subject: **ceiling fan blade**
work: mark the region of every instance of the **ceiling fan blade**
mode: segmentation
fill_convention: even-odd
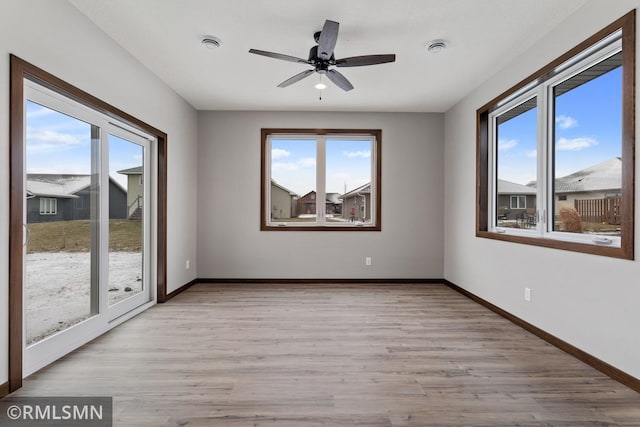
[[[255,49],[250,49],[248,53],[251,53],[268,57],[292,62],[308,64],[312,63],[308,60],[288,55],[277,53],[266,51]]]
[[[342,89],[346,91],[350,91],[354,88],[352,84],[348,81],[346,77],[339,72],[335,70],[328,70],[326,73],[327,77],[335,84]]]
[[[315,72],[315,70],[311,69],[313,70],[306,70],[302,72],[297,74],[281,83],[277,86],[283,88],[288,86],[301,80],[307,77]]]
[[[320,35],[318,42],[318,56],[322,59],[329,60],[333,54],[334,49],[336,44],[339,30],[339,23],[331,20],[326,20]]]
[[[374,65],[392,62],[395,62],[396,56],[395,54],[384,54],[380,55],[372,55],[358,56],[339,59],[334,62],[337,67],[348,67],[363,66]]]

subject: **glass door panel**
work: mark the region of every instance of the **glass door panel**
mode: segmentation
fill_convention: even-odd
[[[108,294],[109,306],[143,291],[143,259],[144,181],[143,148],[139,145],[113,135],[109,135],[109,150],[110,178],[109,189],[110,209],[109,232],[109,287]]]
[[[126,132],[110,129],[108,140],[109,186],[108,259],[108,304],[111,318],[116,317],[150,300],[151,296],[145,266],[148,217],[147,196],[149,192],[146,178],[148,141]]]
[[[98,256],[100,175],[98,165],[99,129],[95,126],[29,100],[26,105],[26,151],[25,155],[26,177],[26,206],[25,219],[27,238],[25,262],[25,325],[26,345],[30,346],[80,323],[98,313]]]

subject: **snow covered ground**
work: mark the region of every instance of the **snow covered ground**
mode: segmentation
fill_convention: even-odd
[[[90,253],[86,252],[79,253],[61,252],[53,253],[45,252],[26,255],[25,297],[26,305],[26,327],[27,343],[32,343],[90,317]],[[110,252],[109,257],[109,305],[142,291],[142,254],[138,252]],[[125,292],[127,287],[132,289]]]

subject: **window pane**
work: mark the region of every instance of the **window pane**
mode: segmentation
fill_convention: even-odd
[[[315,140],[305,140],[271,139],[271,176],[270,195],[271,205],[270,216],[272,222],[316,222],[316,182],[317,144]]]
[[[326,180],[325,184],[326,192],[325,210],[327,222],[348,222],[356,224],[371,224],[371,205],[372,201],[371,194],[372,170],[372,142],[370,138],[358,140],[327,139],[326,144]]]
[[[554,136],[554,164],[553,209],[554,215],[553,230],[580,233],[620,236],[620,215],[622,164],[622,77],[621,54],[619,53],[555,86],[553,90],[555,122],[553,126]]]
[[[535,228],[536,194],[537,166],[537,115],[536,96],[499,115],[496,122],[496,164],[497,180],[496,203],[496,226],[516,228]]]

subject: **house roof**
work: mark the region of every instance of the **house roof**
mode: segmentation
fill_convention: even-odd
[[[279,188],[293,196],[297,196],[297,193],[293,192],[293,191],[288,189],[277,183],[272,179],[270,184]]]
[[[621,158],[615,157],[606,161],[597,164],[588,168],[580,170],[564,177],[557,178],[555,182],[555,193],[561,193],[586,192],[609,190],[621,190],[622,168]]]
[[[75,193],[87,187],[91,184],[91,175],[75,175],[53,174],[27,174],[26,186],[28,192],[30,192],[35,196],[41,196],[61,198],[73,198]]]
[[[371,183],[367,183],[350,191],[342,195],[342,198],[351,197],[355,195],[357,195],[357,193],[370,193],[371,191]]]
[[[46,197],[65,198],[73,198],[78,197],[74,194],[92,185],[91,184],[91,175],[87,174],[27,174],[26,187],[27,195]],[[116,181],[110,176],[110,181],[123,191],[127,191]]]
[[[340,193],[327,193],[326,196],[326,201],[332,204],[341,204],[342,202]]]
[[[143,173],[142,166],[139,166],[131,168],[117,171],[117,173],[125,175],[140,175]]]
[[[534,186],[524,185],[504,180],[498,179],[498,194],[514,194],[535,195],[537,190]]]

